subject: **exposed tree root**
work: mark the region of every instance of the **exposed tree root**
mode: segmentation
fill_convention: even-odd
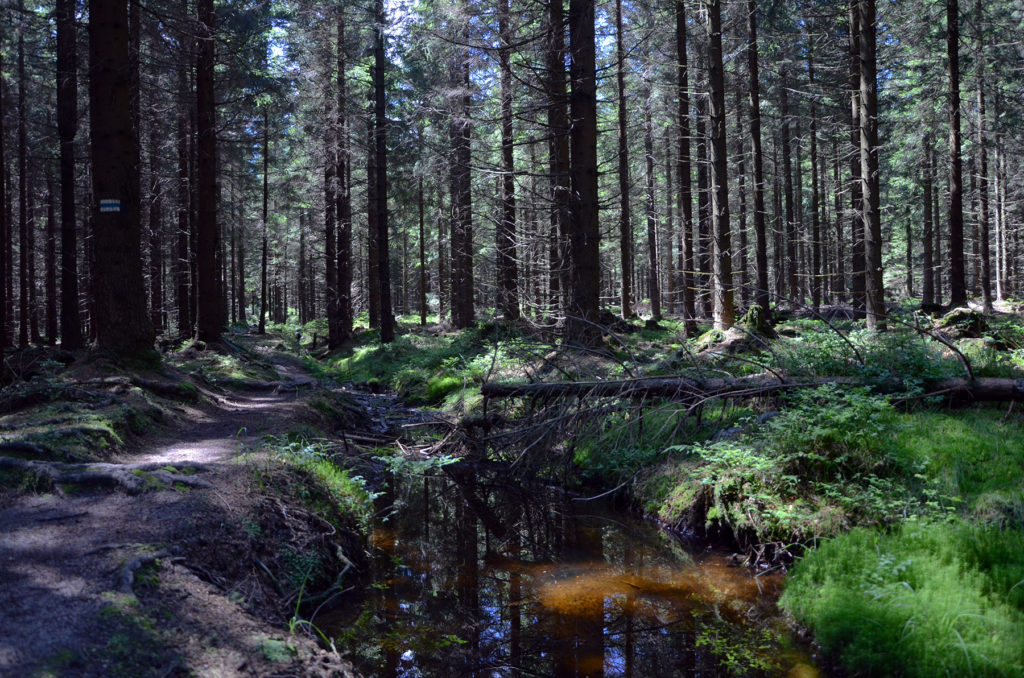
[[[179,485],[197,488],[210,488],[212,484],[193,475],[172,472],[167,464],[145,464],[125,465],[105,463],[67,463],[39,461],[0,456],[0,469],[10,469],[24,472],[45,480],[55,488],[66,485],[119,489],[133,495],[151,489],[162,489]],[[188,468],[198,471],[207,471],[206,467],[189,463]]]
[[[134,575],[136,571],[145,566],[151,564],[161,558],[167,557],[170,555],[165,549],[155,553],[141,556],[135,558],[123,566],[118,575],[118,590],[124,593],[133,594]]]

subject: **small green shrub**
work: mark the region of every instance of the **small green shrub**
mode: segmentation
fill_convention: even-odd
[[[901,676],[927,678],[935,676],[1024,676],[1024,533],[955,523],[917,524],[910,522],[888,536],[860,528],[826,543],[806,556],[790,575],[780,604],[813,631],[818,642],[856,676]]]

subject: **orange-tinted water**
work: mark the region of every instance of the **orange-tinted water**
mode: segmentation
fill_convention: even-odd
[[[387,676],[682,676],[761,675],[806,678],[821,675],[808,656],[790,636],[774,605],[782,582],[780,574],[754,575],[745,568],[729,567],[729,553],[686,549],[675,539],[622,511],[601,510],[546,492],[459,486],[445,479],[397,479],[388,498],[395,506],[373,533],[373,582],[344,614],[316,622],[337,637],[341,648],[350,648],[367,674]]]

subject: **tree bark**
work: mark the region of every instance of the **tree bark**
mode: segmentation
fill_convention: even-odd
[[[519,288],[516,246],[516,209],[512,96],[511,48],[512,38],[509,22],[509,0],[498,0],[501,116],[501,148],[502,166],[501,191],[502,209],[497,231],[498,285],[498,308],[507,320],[517,320],[520,316]]]
[[[570,131],[570,167],[571,189],[570,216],[570,248],[572,263],[571,299],[566,326],[567,341],[587,345],[599,342],[600,335],[595,326],[599,319],[599,300],[600,282],[597,156],[597,123],[595,13],[595,0],[569,0],[570,63],[570,112],[572,123]]]
[[[633,237],[631,220],[629,160],[627,131],[628,127],[624,74],[625,60],[622,20],[622,0],[616,0],[615,7],[616,41],[617,122],[618,128],[619,237],[621,283],[620,302],[622,318],[627,319],[633,316],[631,301],[633,259]]]
[[[821,238],[819,170],[819,162],[817,140],[817,108],[815,86],[815,70],[813,44],[814,36],[809,27],[805,34],[808,45],[807,50],[807,58],[808,80],[810,91],[810,145],[812,188],[811,276],[811,298],[813,308],[817,309],[820,305],[822,298],[822,276]]]
[[[380,334],[382,343],[387,344],[395,339],[395,329],[391,295],[388,217],[387,132],[385,80],[386,59],[385,54],[385,17],[383,0],[376,0],[375,5],[376,30],[374,49],[374,95],[375,110],[374,139],[376,158],[377,243],[380,290]]]
[[[56,250],[56,205],[57,199],[55,182],[51,170],[47,170],[47,218],[45,260],[46,324],[46,343],[52,346],[56,344],[58,332]]]
[[[850,109],[850,143],[849,162],[852,216],[851,230],[852,250],[851,293],[853,305],[860,317],[866,307],[865,294],[865,280],[866,270],[864,242],[864,228],[862,204],[862,191],[860,150],[860,36],[861,32],[856,0],[852,0],[849,7],[849,23],[850,71],[849,75]]]
[[[337,154],[338,165],[336,173],[339,186],[337,193],[337,224],[338,234],[337,257],[338,318],[338,329],[343,341],[353,334],[354,316],[352,298],[352,286],[353,278],[351,183],[350,141],[347,112],[347,69],[344,7],[340,4],[337,11],[337,129],[336,140],[338,145]]]
[[[18,150],[18,174],[19,178],[18,189],[19,217],[18,221],[19,233],[19,263],[18,267],[19,283],[19,339],[18,343],[21,348],[27,347],[29,343],[29,257],[30,249],[28,241],[28,160],[27,137],[27,107],[25,97],[26,83],[24,33],[23,24],[18,33],[17,59],[18,79],[18,96],[17,100],[18,120],[17,128]],[[19,0],[18,10],[24,12],[24,0]]]
[[[932,171],[931,164],[932,142],[930,133],[926,133],[923,141],[925,160],[922,164],[923,216],[923,252],[922,275],[922,306],[933,306],[935,299],[935,293],[933,281],[933,260],[934,218],[932,210]]]
[[[77,63],[75,5],[74,0],[57,0],[55,13],[57,25],[57,121],[60,146],[61,252],[61,283],[60,326],[62,347],[71,350],[82,348],[84,342],[79,311],[79,299],[77,253],[77,221],[76,217],[74,144],[78,125],[77,96]]]
[[[568,310],[567,300],[570,263],[569,259],[568,240],[570,217],[570,175],[568,99],[566,86],[563,0],[548,0],[546,60],[545,71],[547,82],[548,105],[546,110],[549,139],[548,148],[551,195],[549,251],[549,307],[552,314]]]
[[[654,156],[652,107],[653,89],[649,79],[645,77],[643,113],[644,129],[646,210],[648,257],[648,285],[652,319],[657,321],[662,319],[658,253],[657,218],[655,198]]]
[[[678,102],[677,119],[678,130],[677,179],[679,186],[677,211],[680,219],[678,257],[678,268],[680,272],[684,321],[684,334],[689,337],[696,333],[695,316],[693,231],[691,178],[690,117],[685,0],[675,0],[677,67],[677,98]]]
[[[131,80],[129,70],[129,41],[127,5],[123,0],[90,0],[89,47],[91,77],[89,87],[93,200],[92,214],[94,259],[92,266],[96,337],[98,348],[121,358],[147,358],[152,357],[154,334],[147,311],[141,263],[138,145],[139,141],[131,119]]]
[[[474,297],[471,177],[471,143],[472,127],[470,117],[470,100],[471,86],[468,48],[456,46],[454,69],[455,82],[450,134],[452,156],[450,169],[452,225],[451,237],[452,275],[451,293],[452,320],[454,327],[461,329],[470,327],[475,320]]]
[[[886,329],[882,263],[878,146],[875,4],[874,0],[859,0],[861,64],[860,93],[860,117],[862,206],[865,238],[866,291],[867,328],[881,330]]]
[[[990,216],[988,164],[986,126],[985,74],[987,66],[985,55],[984,35],[982,29],[984,18],[981,0],[975,0],[976,43],[978,52],[977,79],[977,104],[978,122],[977,126],[978,162],[979,225],[981,284],[984,312],[991,313],[993,309],[991,260],[990,251]]]
[[[324,249],[326,310],[328,329],[328,346],[330,350],[337,349],[341,342],[339,290],[338,285],[339,262],[337,256],[337,235],[336,230],[337,208],[337,176],[338,168],[337,147],[337,101],[333,96],[332,86],[335,78],[333,71],[336,59],[328,59],[324,66],[325,73],[324,88]],[[328,32],[328,44],[331,37]]]
[[[219,231],[217,217],[217,160],[216,105],[214,96],[215,40],[216,29],[213,0],[198,0],[197,8],[200,36],[197,57],[196,75],[197,185],[198,192],[197,249],[197,339],[208,342],[218,342],[224,327],[217,262],[217,253],[219,249]]]
[[[769,286],[766,227],[765,222],[766,210],[764,192],[763,155],[761,133],[757,24],[757,0],[747,0],[748,63],[750,127],[750,132],[753,155],[755,253],[757,285],[756,303],[761,307],[763,316],[769,309]]]
[[[947,43],[948,79],[947,108],[949,123],[949,256],[950,305],[954,307],[964,306],[967,300],[964,255],[963,194],[959,79],[959,7],[958,0],[946,0],[947,26]]]
[[[265,334],[266,320],[268,309],[268,252],[269,228],[268,219],[269,185],[269,152],[270,148],[269,137],[269,107],[265,107],[263,113],[263,134],[262,153],[263,167],[261,223],[262,227],[261,250],[261,284],[260,305],[258,325],[258,331],[260,335]]]

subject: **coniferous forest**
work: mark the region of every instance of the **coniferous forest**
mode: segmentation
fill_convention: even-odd
[[[0,10],[0,522],[0,674],[72,676],[478,676],[1024,676],[1024,391],[1024,8],[1015,2],[830,0],[331,0],[2,0]]]

